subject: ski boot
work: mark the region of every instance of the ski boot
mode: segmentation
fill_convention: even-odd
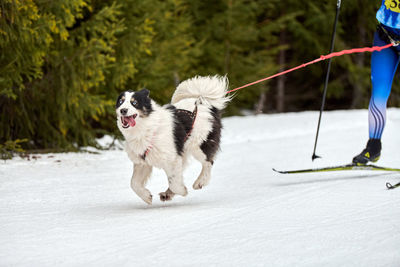
[[[358,155],[353,158],[353,164],[358,165],[364,165],[368,163],[369,162],[375,162],[379,160],[381,149],[381,143],[380,139],[369,139],[367,143],[366,148]]]

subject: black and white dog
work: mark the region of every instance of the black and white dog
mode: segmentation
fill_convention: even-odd
[[[135,193],[148,204],[152,204],[152,196],[149,190],[145,188],[146,183],[150,176],[153,166],[164,170],[168,178],[169,187],[166,191],[159,194],[162,201],[171,200],[175,194],[186,196],[188,191],[183,182],[183,170],[190,154],[202,164],[202,171],[193,185],[193,189],[200,189],[209,183],[212,165],[219,147],[221,134],[221,112],[232,98],[226,95],[228,88],[228,81],[226,77],[216,76],[201,77],[197,76],[182,82],[175,91],[172,97],[171,104],[164,106],[159,105],[149,97],[149,92],[146,88],[136,92],[130,91],[123,92],[118,98],[116,105],[117,121],[118,127],[126,139],[125,148],[134,165],[131,186]]]

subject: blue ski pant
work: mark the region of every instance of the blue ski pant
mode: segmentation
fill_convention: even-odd
[[[371,70],[372,92],[369,104],[368,116],[369,126],[369,138],[380,139],[384,129],[386,121],[386,111],[387,103],[391,90],[393,79],[399,63],[400,55],[399,57],[400,47],[396,46],[379,51],[372,52],[371,63]],[[383,41],[375,31],[373,46],[382,46],[387,44],[387,42]],[[398,34],[397,30],[395,33]],[[388,30],[390,29],[384,27]]]

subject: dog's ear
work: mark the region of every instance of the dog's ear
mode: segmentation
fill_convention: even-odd
[[[143,89],[138,92],[146,97],[149,97],[150,91],[148,89],[144,88]]]

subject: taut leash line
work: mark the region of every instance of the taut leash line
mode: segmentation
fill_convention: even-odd
[[[383,46],[378,46],[359,48],[344,50],[338,52],[334,52],[326,55],[322,55],[318,58],[314,60],[302,64],[296,67],[286,70],[265,78],[252,82],[231,90],[226,93],[228,94],[250,86],[254,85],[273,78],[283,75],[296,70],[321,61],[335,57],[338,57],[347,54],[361,53],[368,52],[380,51],[387,48],[394,46],[395,45],[391,43]]]

